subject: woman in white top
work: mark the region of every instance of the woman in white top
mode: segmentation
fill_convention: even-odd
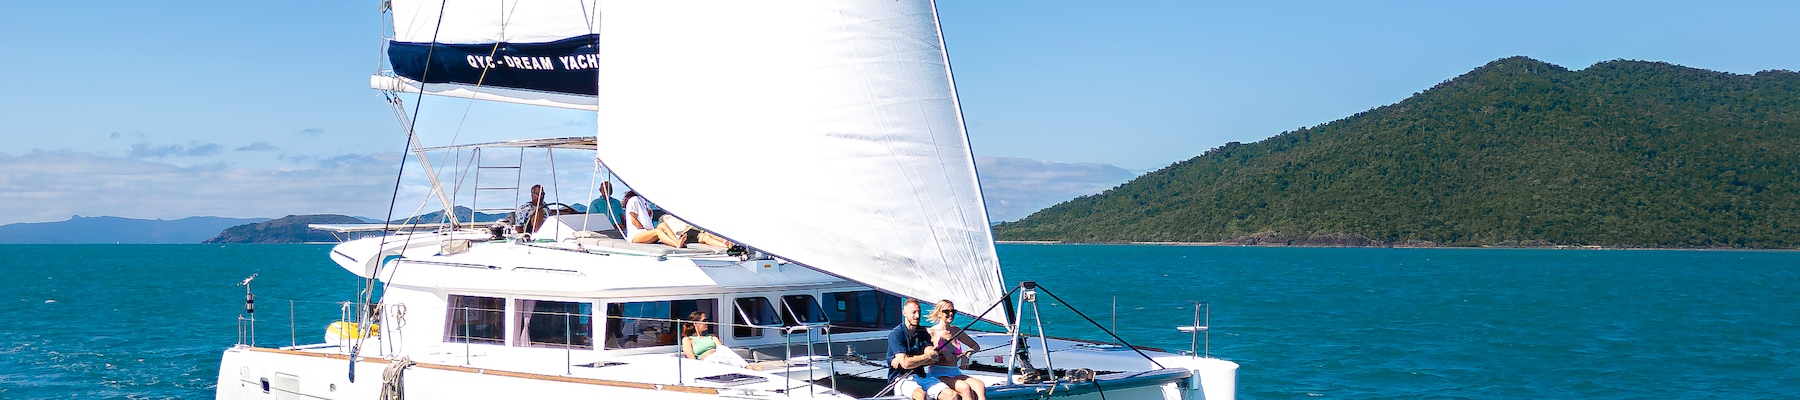
[[[685,232],[679,237],[665,225],[657,225],[651,217],[648,201],[633,190],[625,194],[625,202],[626,216],[625,221],[626,233],[625,238],[632,243],[645,243],[660,242],[667,245],[679,248],[685,248]]]

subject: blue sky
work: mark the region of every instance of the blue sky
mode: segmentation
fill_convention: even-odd
[[[1077,195],[1091,194],[1230,141],[1253,142],[1296,127],[1315,125],[1400,99],[1498,58],[1522,55],[1575,69],[1612,59],[1652,60],[1733,73],[1800,68],[1792,17],[1800,14],[1800,2],[1517,1],[1513,2],[1173,1],[1086,2],[943,0],[938,4],[993,218],[1006,221]],[[272,217],[298,213],[338,213],[377,217],[385,215],[403,138],[393,115],[367,81],[378,65],[378,2],[97,2],[11,4],[0,18],[0,30],[20,46],[0,70],[9,80],[0,104],[0,177],[0,223],[58,221],[74,214],[173,219],[187,216]],[[508,135],[573,136],[591,133],[591,113],[427,98],[422,114],[471,118],[435,118],[421,128],[432,142],[471,141]],[[558,178],[567,201],[588,194],[587,171],[573,171]],[[422,203],[422,180],[410,176],[402,190],[402,215]]]

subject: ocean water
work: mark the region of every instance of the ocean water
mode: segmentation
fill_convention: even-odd
[[[1002,245],[999,251],[1009,281],[1034,280],[1045,288],[1038,307],[1050,335],[1107,340],[1108,335],[1065,307],[1072,306],[1135,345],[1187,350],[1190,338],[1173,327],[1192,324],[1194,300],[1212,304],[1210,354],[1241,363],[1238,392],[1243,399],[1536,398],[1627,399],[1660,398],[1786,398],[1800,391],[1800,252],[1262,248],[1142,246]],[[237,316],[243,304],[242,280],[256,273],[258,345],[276,346],[317,341],[324,325],[340,316],[339,302],[354,298],[357,278],[328,262],[324,245],[0,245],[0,301],[9,302],[0,332],[0,399],[211,398],[220,351],[239,341]]]

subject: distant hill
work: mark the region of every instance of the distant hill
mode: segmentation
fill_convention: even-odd
[[[454,210],[460,222],[490,222],[499,220],[505,217],[508,213],[498,213],[494,214],[482,213],[477,213],[468,207],[460,206],[455,206]],[[444,211],[440,210],[410,218],[392,220],[396,224],[403,224],[414,223],[411,221],[420,221],[423,223],[438,223],[449,222],[444,216]],[[375,223],[381,222],[376,219]]]
[[[369,236],[373,233],[339,234],[335,235],[331,232],[311,229],[309,224],[350,224],[381,223],[381,221],[366,218],[332,214],[319,215],[292,215],[264,222],[234,226],[224,230],[204,243],[290,243],[333,242]],[[503,218],[504,214],[475,213],[469,208],[458,206],[455,211],[462,217],[459,221],[490,222]],[[424,223],[434,223],[445,222],[442,210],[415,217],[395,220],[391,223],[397,225],[408,224],[415,220]]]
[[[1793,248],[1800,245],[1800,73],[1776,70],[1741,76],[1656,62],[1610,61],[1577,72],[1521,56],[1497,60],[1404,100],[1321,125],[1283,133],[1253,144],[1230,143],[1096,195],[1081,197],[995,227],[998,240],[1137,241],[1183,241],[1337,245],[1590,245],[1611,246]]]
[[[318,242],[336,242],[340,240],[330,232],[311,229],[308,224],[360,224],[365,222],[355,217],[331,214],[320,215],[291,215],[276,219],[258,223],[241,225],[228,228],[202,243],[295,243]]]
[[[151,220],[104,216],[100,217],[84,217],[77,215],[66,221],[37,223],[17,223],[0,226],[0,243],[13,244],[106,243],[197,243],[215,235],[222,229],[237,225],[267,221],[267,218],[247,218],[191,217],[174,220]]]

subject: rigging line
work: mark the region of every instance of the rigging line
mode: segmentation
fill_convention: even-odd
[[[1144,353],[1135,346],[1133,346],[1096,321],[1090,318],[1076,308],[1072,304],[1065,301],[1046,289],[1039,283],[1037,290],[1042,291],[1069,309],[1096,326],[1123,345],[1130,348],[1135,352],[1150,361],[1160,368],[1167,368],[1153,358]]]
[[[391,0],[383,0],[381,8],[377,14],[378,22],[378,37],[383,37],[382,45],[377,47],[377,63],[374,69],[377,76],[382,72],[382,66],[386,64],[386,46],[389,39],[386,34],[390,29],[389,22],[389,18],[383,18],[383,16],[389,14],[392,8]]]
[[[410,215],[419,216],[425,205],[429,204],[432,197],[428,196],[423,199],[421,203]],[[454,220],[454,208],[445,210],[445,214],[440,216],[439,222],[446,222]],[[411,225],[415,231],[418,225],[425,222],[422,218],[415,218],[409,217],[408,221],[412,221],[406,225]],[[394,109],[397,118],[404,120],[405,111],[403,107]],[[441,195],[442,193],[442,183],[434,182],[433,190]],[[427,156],[422,150],[418,152],[422,158]],[[409,151],[412,143],[409,139]]]
[[[610,215],[610,202],[590,202],[588,211],[583,214],[582,224],[584,229],[588,227],[590,216],[595,213],[593,204],[600,204],[605,205]],[[594,171],[590,176],[590,183],[589,190],[598,190],[596,184],[599,173],[599,164],[596,157]],[[609,217],[608,224],[610,226],[611,219]]]
[[[505,41],[505,32],[510,23],[510,19],[515,15],[518,2],[514,2],[512,6],[513,10],[503,10],[502,14],[506,17],[501,21],[500,32],[501,40],[493,44],[487,57],[489,63],[497,53],[501,43]],[[459,119],[457,127],[453,130],[453,134],[449,144],[456,145],[460,139],[460,132],[466,125],[467,117],[471,114],[472,106],[475,101],[475,97],[470,97],[465,104],[465,108]],[[485,84],[485,77],[491,69],[484,65],[474,85],[474,90],[479,91]],[[425,82],[420,80],[420,95],[422,100]],[[442,173],[444,169],[456,163],[451,163],[437,169],[437,173]],[[456,188],[453,193],[460,191],[460,186],[462,182],[459,177]],[[433,187],[435,191],[442,192],[442,184]],[[436,33],[434,32],[432,48],[434,51],[436,43]],[[455,211],[453,207],[444,211],[453,214]],[[459,160],[462,149],[458,148],[456,153]],[[442,10],[440,10],[439,20],[440,27],[442,20]],[[471,220],[474,216],[473,207],[471,207]],[[430,52],[428,52],[427,64],[430,60]],[[422,151],[420,157],[428,157]],[[423,73],[421,79],[425,78]]]
[[[499,48],[501,43],[506,42],[506,30],[510,23],[510,19],[516,15],[516,8],[520,2],[514,2],[511,10],[502,10],[502,15],[505,15],[500,24],[500,39],[490,47],[490,51],[473,89],[478,92],[484,85],[485,77],[491,69],[485,63],[491,63]],[[465,125],[473,104],[476,100],[474,96],[470,96],[465,106],[465,109],[453,134],[450,144],[455,145],[459,139],[461,130]],[[421,90],[425,83],[421,82]]]
[[[479,155],[475,152],[471,151],[469,161],[454,171],[459,171],[456,176],[455,183],[452,189],[452,199],[460,195],[460,191],[463,186],[469,179],[469,169],[475,165],[475,158]],[[470,211],[469,219],[473,226],[476,217],[475,205],[472,201],[469,207]],[[463,149],[459,148],[456,151],[456,160],[462,160]]]
[[[550,176],[552,180],[552,189],[554,192],[553,197],[556,203],[560,203],[560,186],[556,178],[557,178],[556,168],[554,158],[554,146],[546,147],[546,155],[549,166]]]
[[[593,24],[593,19],[592,14],[588,11],[587,2],[583,0],[575,0],[581,7],[583,15],[589,17],[584,21],[590,34],[596,33]],[[597,11],[597,4],[594,11]]]
[[[1002,300],[995,303],[978,315],[967,324],[959,329],[960,334],[966,335],[967,328],[978,322],[995,308],[1005,303],[1005,299],[1010,299],[1011,296],[1024,286],[1020,285],[1015,287],[1000,297]],[[893,390],[899,381],[895,380],[889,383],[887,387],[883,388],[877,395],[885,394]],[[946,345],[952,345],[956,342],[953,340],[948,342],[935,345],[934,349],[940,351],[944,349]],[[975,351],[970,353],[970,355],[1000,347],[997,346],[992,348]],[[1001,346],[1010,346],[1015,345],[1010,342]]]
[[[616,215],[612,205],[611,197],[607,196],[606,206],[609,225],[620,225],[615,227],[623,237],[624,233],[623,223],[617,223],[614,221],[623,221],[624,215]],[[597,173],[603,174],[607,183],[612,183],[613,177],[610,168],[606,167],[603,161],[598,158],[598,153],[597,151],[595,160]],[[617,189],[615,186],[615,193]]]
[[[414,141],[419,107],[425,91],[421,89],[415,101],[415,108],[412,114],[410,123],[406,126],[405,133],[407,137],[407,142],[401,154],[399,169],[396,175],[396,181],[390,200],[387,217],[384,221],[383,232],[387,231],[391,226],[394,208],[397,203],[398,192],[405,168],[407,155]],[[441,2],[433,34],[432,43],[428,48],[425,67],[421,73],[421,82],[428,78],[430,58],[434,55],[443,20],[443,12],[447,6],[447,2]],[[371,281],[375,280],[374,274],[364,280],[369,283],[363,292],[359,294],[359,299],[366,302],[373,294],[373,285]],[[350,357],[353,361],[360,350],[363,339],[359,338],[353,347]],[[386,233],[377,248],[377,257],[381,254],[383,249],[388,242]],[[402,255],[410,244],[413,234],[408,234],[401,248]]]
[[[1015,287],[1000,297],[1002,300],[996,302],[988,308],[981,314],[976,317],[959,329],[959,332],[966,332],[969,327],[976,323],[983,321],[983,317],[1005,302],[1004,299],[1008,299],[1016,292],[1024,286],[1022,285]],[[952,345],[953,341],[934,346],[936,350],[943,350],[946,345]]]
[[[415,100],[414,108],[404,132],[407,137],[407,143],[403,146],[402,157],[400,161],[399,171],[396,175],[396,180],[383,230],[385,232],[390,226],[401,180],[404,174],[407,156],[413,143],[419,112],[419,108],[422,103],[424,93],[423,86],[428,77],[430,60],[434,55],[443,20],[443,13],[447,6],[447,2],[440,2],[440,9],[438,13],[431,44],[429,45],[424,67],[421,71],[421,89]],[[384,247],[387,242],[385,236],[380,246]],[[407,239],[409,242],[412,235],[408,235]]]

